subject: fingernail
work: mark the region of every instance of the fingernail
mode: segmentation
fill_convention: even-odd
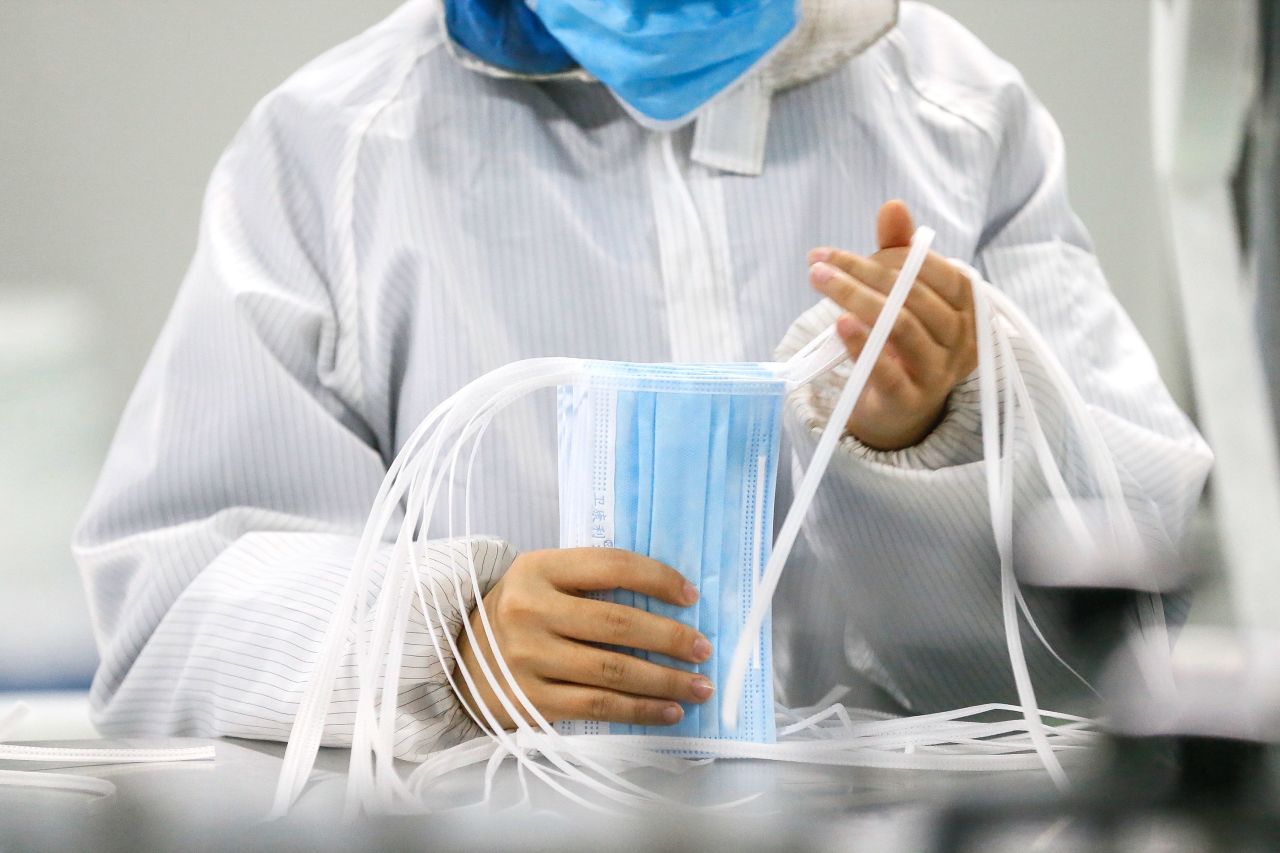
[[[704,638],[699,637],[693,644],[693,655],[696,660],[700,662],[705,660],[711,656],[712,652],[712,646],[709,641]]]
[[[704,701],[711,697],[714,691],[714,687],[708,679],[700,677],[692,680],[691,685],[691,691],[696,698]]]
[[[811,265],[819,262],[828,260],[833,253],[833,250],[827,247],[818,247],[811,250],[807,256],[808,261]]]
[[[696,587],[691,582],[685,582],[683,590],[683,599],[690,605],[696,602],[699,597],[699,593]]]
[[[812,265],[810,269],[810,276],[812,281],[819,284],[824,283],[831,279],[835,273],[835,268],[825,263],[819,262]]]
[[[683,709],[678,705],[668,705],[662,711],[662,718],[667,725],[678,723],[683,716]]]

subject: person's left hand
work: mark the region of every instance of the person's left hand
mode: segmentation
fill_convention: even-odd
[[[895,324],[885,347],[848,422],[846,431],[863,443],[878,450],[898,450],[921,442],[940,421],[950,391],[976,367],[977,355],[973,301],[969,280],[942,257],[930,252]],[[809,254],[811,285],[847,311],[837,319],[837,330],[853,359],[859,355],[905,259],[914,229],[910,213],[901,201],[890,201],[880,209],[877,222],[878,252],[868,258],[832,248],[814,248]]]

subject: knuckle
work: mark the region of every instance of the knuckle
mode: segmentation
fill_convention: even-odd
[[[904,310],[900,317],[900,322],[902,326],[903,339],[906,341],[916,341],[921,340],[926,333],[922,323],[914,314]]]
[[[629,667],[625,659],[620,656],[605,656],[600,662],[600,678],[605,686],[618,686],[627,683],[629,672]]]
[[[901,393],[904,388],[905,382],[905,375],[899,370],[886,370],[880,378],[878,382],[879,388],[885,395],[896,397]]]
[[[888,339],[891,343],[902,345],[906,332],[906,323],[904,315],[899,315],[889,332]]]
[[[623,606],[616,606],[605,609],[602,620],[607,634],[616,639],[624,637],[629,633],[634,623],[634,619]]]
[[[529,596],[517,587],[508,590],[500,598],[495,609],[495,617],[503,623],[517,623],[528,621],[533,615],[536,610],[536,606]]]
[[[674,652],[675,656],[686,657],[690,654],[694,641],[694,631],[687,626],[673,621],[669,629],[669,641],[670,645],[668,651]]]
[[[945,333],[947,342],[953,347],[959,346],[963,347],[966,342],[966,336],[967,326],[966,319],[963,315],[951,314],[946,323]]]
[[[896,321],[890,331],[889,340],[900,346],[907,346],[916,338],[916,329],[913,323],[913,318],[905,310],[896,317]]]
[[[521,553],[516,557],[507,573],[508,576],[520,577],[542,575],[549,564],[551,552],[544,550]]]
[[[530,669],[536,658],[532,651],[526,643],[510,644],[502,650],[503,654],[509,665],[514,670],[524,671]]]
[[[604,556],[602,568],[608,573],[609,577],[617,579],[625,576],[631,567],[633,555],[623,550],[610,548]]]
[[[665,695],[675,698],[684,695],[687,691],[687,686],[688,673],[670,669],[665,672]]]
[[[610,718],[615,704],[613,697],[609,694],[601,692],[594,692],[586,702],[586,718],[596,720],[606,720]]]

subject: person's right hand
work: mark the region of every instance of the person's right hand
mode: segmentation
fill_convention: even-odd
[[[491,624],[498,645],[520,688],[547,720],[592,720],[656,726],[678,723],[684,715],[679,702],[702,703],[712,695],[713,687],[707,678],[597,646],[607,644],[650,651],[695,664],[710,658],[712,646],[699,632],[673,620],[632,607],[583,597],[583,593],[620,588],[642,593],[677,606],[690,606],[698,600],[697,590],[672,568],[645,557],[619,549],[579,548],[531,552],[520,555],[481,603]],[[459,637],[459,663],[472,675],[479,695],[503,728],[515,728],[479,667],[476,649],[463,630]],[[476,607],[470,617],[471,628],[495,677],[508,696],[505,680],[496,665]],[[454,673],[466,708],[483,721],[461,672]],[[512,705],[528,716],[512,696]]]

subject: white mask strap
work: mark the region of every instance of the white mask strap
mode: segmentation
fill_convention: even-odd
[[[0,743],[0,761],[61,762],[94,765],[214,760],[216,754],[213,746],[169,748],[111,748],[49,747]],[[114,794],[116,788],[110,781],[89,776],[33,771],[1,770],[0,775],[0,786],[55,789],[107,796]],[[4,739],[31,709],[24,703],[18,703],[0,718],[0,740]]]

